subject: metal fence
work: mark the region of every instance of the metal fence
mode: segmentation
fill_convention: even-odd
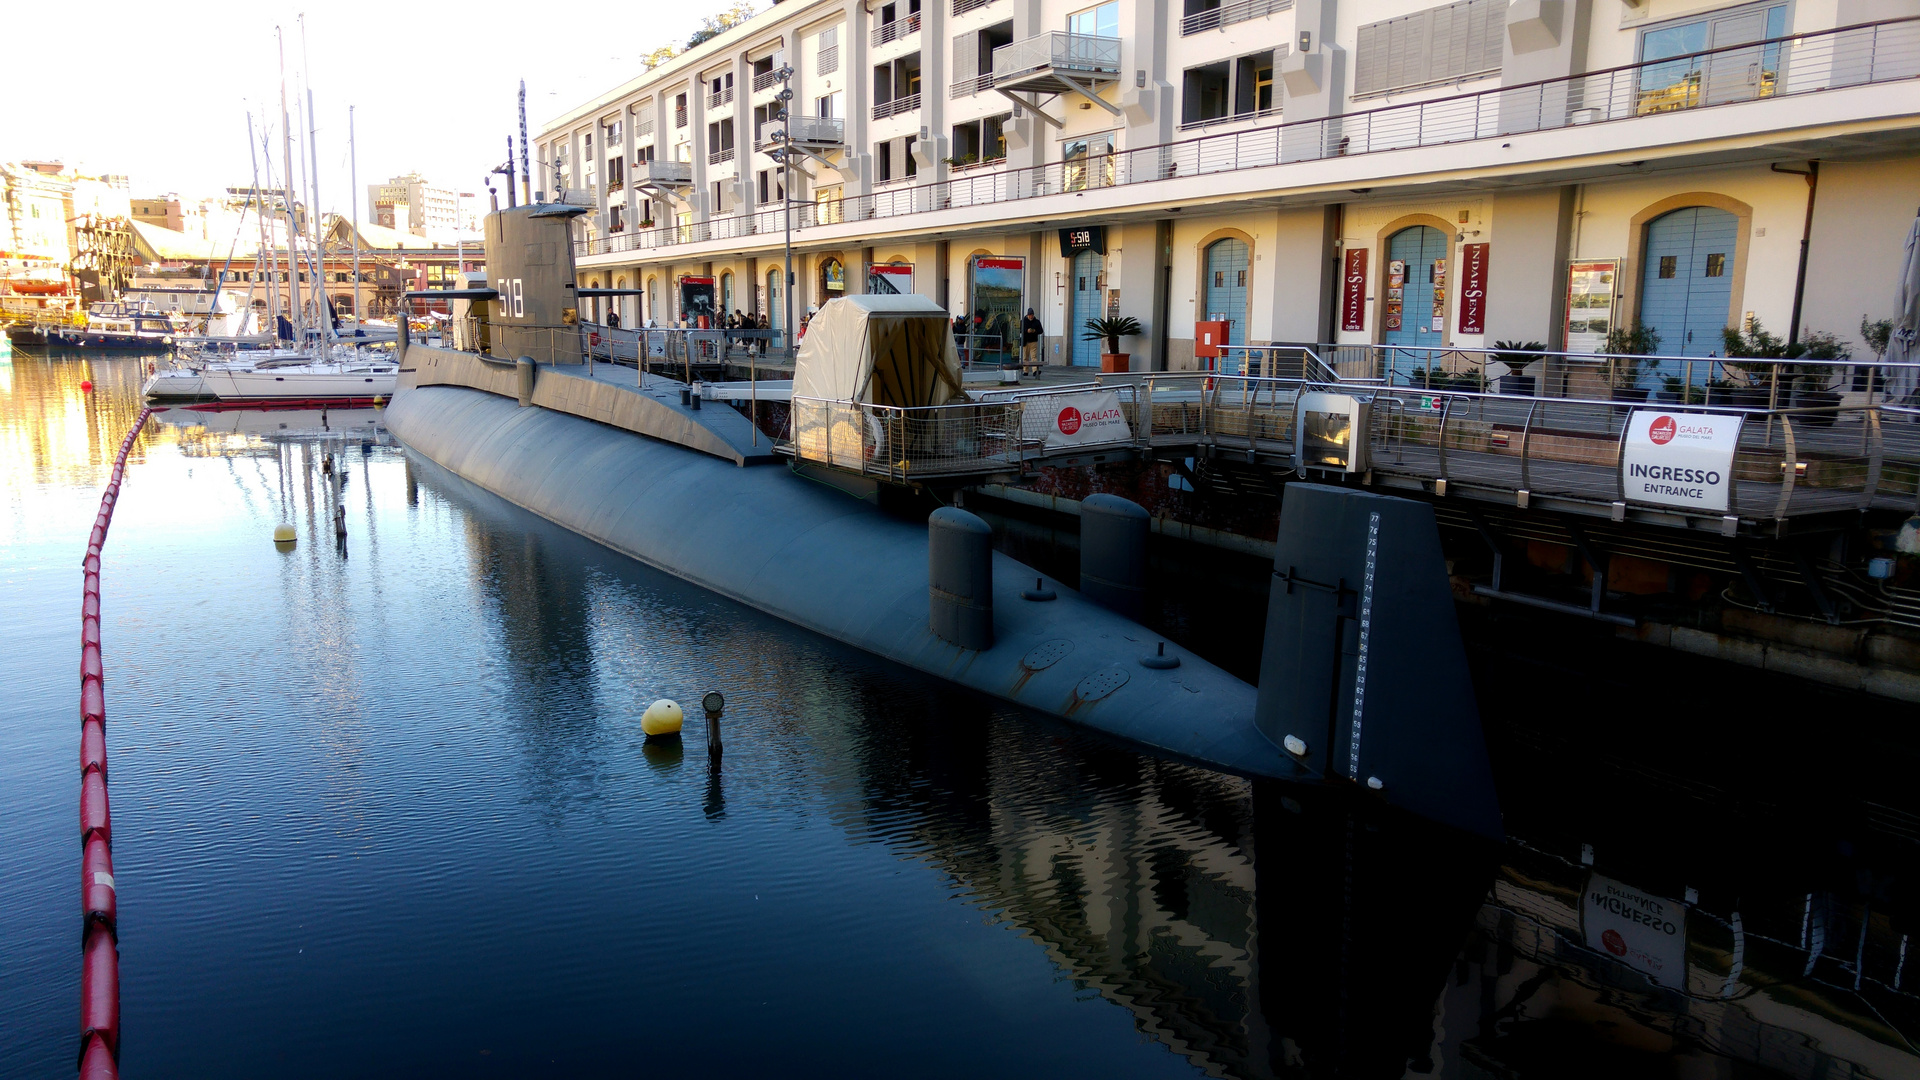
[[[630,251],[781,232],[790,212],[795,231],[822,225],[1008,202],[1053,194],[1214,174],[1652,116],[1698,108],[1825,92],[1837,88],[1920,78],[1920,15],[1789,36],[1553,79],[1120,151],[1090,164],[1086,158],[1021,169],[980,169],[939,181],[838,200],[771,209],[577,242],[583,255]],[[1082,39],[1096,44],[1115,40],[1052,32],[996,50],[995,79],[1006,80],[999,60],[1066,68],[1119,60],[1066,42],[1056,57],[1054,37]],[[1028,45],[1031,56],[1006,51]]]
[[[798,459],[902,483],[933,478],[1019,472],[1026,455],[1021,432],[1022,405],[1018,402],[996,402],[920,408],[904,408],[796,396],[791,402],[791,452]]]

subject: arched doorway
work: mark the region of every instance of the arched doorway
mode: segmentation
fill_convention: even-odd
[[[782,270],[777,267],[767,272],[767,312],[770,328],[776,331],[783,330],[785,313],[782,286]]]
[[[1695,206],[1674,210],[1647,223],[1643,252],[1643,267],[1637,316],[1640,323],[1660,335],[1659,354],[1707,357],[1722,352],[1722,330],[1731,323],[1732,273],[1740,227],[1737,215],[1715,207]]]
[[[1444,344],[1444,307],[1436,307],[1436,297],[1444,282],[1448,240],[1446,234],[1433,226],[1417,225],[1397,231],[1386,242],[1385,295],[1381,318],[1381,342],[1388,345],[1437,348]],[[1415,378],[1415,372],[1432,367],[1436,362],[1433,353],[1395,350],[1387,354],[1388,379]]]
[[[1204,302],[1206,320],[1226,321],[1230,324],[1227,344],[1246,345],[1246,322],[1250,252],[1249,245],[1238,238],[1228,237],[1214,242],[1205,250]]]
[[[822,259],[820,263],[820,294],[822,302],[844,296],[846,288],[846,279],[844,263],[837,257],[829,256]]]
[[[657,320],[659,311],[658,302],[658,277],[651,276],[647,279],[646,292],[646,309],[642,314],[645,320]]]
[[[720,275],[719,317],[723,320],[732,315],[736,307],[734,274],[730,271],[725,271]]]
[[[1070,364],[1098,366],[1104,346],[1102,341],[1085,339],[1086,322],[1101,316],[1100,279],[1102,255],[1091,250],[1081,250],[1074,255],[1069,270],[1072,276],[1069,293],[1069,308],[1066,324],[1066,336],[1070,344]]]

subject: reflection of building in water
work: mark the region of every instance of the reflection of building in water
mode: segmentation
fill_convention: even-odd
[[[1499,850],[1395,816],[1378,820],[1326,794],[1249,781],[1050,734],[1026,719],[947,706],[966,714],[874,722],[865,733],[860,832],[907,812],[931,862],[963,883],[978,905],[1024,931],[1078,984],[1131,1011],[1137,1028],[1214,1076],[1583,1075],[1732,1075],[1749,1066],[1792,1077],[1920,1075],[1920,1059],[1899,1032],[1920,1015],[1914,995],[1893,989],[1900,944],[1883,917],[1871,925],[1862,991],[1851,990],[1859,922],[1827,898],[1782,897],[1776,908],[1807,902],[1808,941],[1772,916],[1740,931],[1677,900],[1665,904],[1685,926],[1673,988],[1663,988],[1600,945],[1603,925],[1582,926],[1582,891],[1600,881],[1583,868],[1512,845]],[[1828,943],[1808,975],[1812,937]],[[1617,882],[1621,894],[1648,900],[1643,890]]]

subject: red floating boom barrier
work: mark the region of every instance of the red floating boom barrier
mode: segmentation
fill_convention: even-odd
[[[144,409],[120,445],[84,557],[80,679],[81,748],[80,840],[82,848],[83,954],[79,1070],[83,1080],[117,1080],[120,1026],[117,936],[117,901],[111,853],[111,823],[108,797],[103,670],[100,649],[100,556],[125,472],[126,458],[153,409]]]

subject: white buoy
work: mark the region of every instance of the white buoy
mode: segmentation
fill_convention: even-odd
[[[1290,734],[1283,739],[1283,746],[1288,753],[1297,757],[1305,757],[1308,752],[1308,747],[1304,740]]]
[[[681,732],[684,717],[682,708],[674,701],[667,699],[658,699],[648,706],[642,717],[642,731],[649,737],[677,735]]]

